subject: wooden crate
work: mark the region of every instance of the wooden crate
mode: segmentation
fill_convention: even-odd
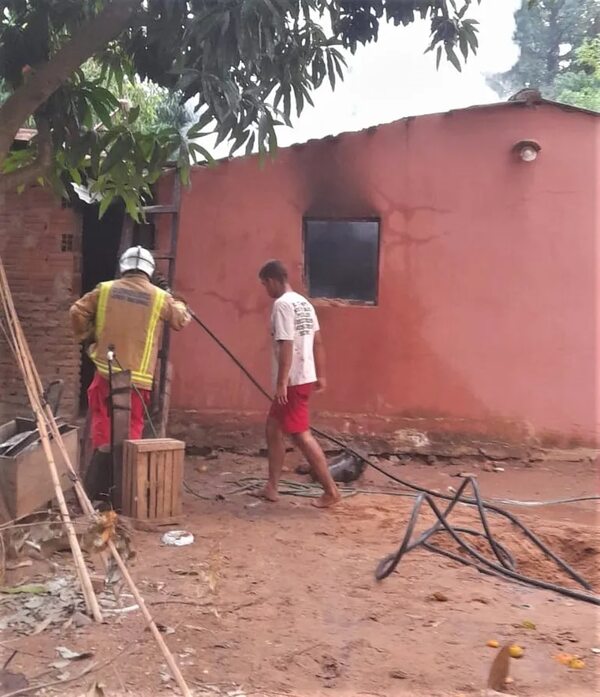
[[[32,442],[26,448],[12,456],[4,455],[0,456],[0,490],[10,515],[15,518],[31,513],[45,506],[54,499],[54,489],[50,472],[40,440],[33,437]],[[79,450],[78,428],[58,421],[58,423],[64,444],[74,467],[78,468]],[[18,418],[0,426],[0,444],[16,435],[37,429],[37,423],[30,419]],[[66,465],[57,444],[51,440],[51,449],[63,491],[69,490],[73,485]]]
[[[185,444],[181,441],[170,439],[148,439],[146,440],[128,440],[124,442],[123,459],[123,483],[122,512],[126,516],[141,520],[167,520],[181,514],[182,504],[183,470]]]

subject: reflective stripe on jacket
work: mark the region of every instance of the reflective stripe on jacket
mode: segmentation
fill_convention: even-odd
[[[114,345],[116,359],[112,366],[115,371],[122,369],[131,371],[132,381],[138,387],[149,390],[152,386],[159,344],[162,331],[161,319],[167,321],[173,329],[180,329],[189,322],[190,317],[184,304],[173,299],[168,293],[153,285],[144,274],[129,274],[118,280],[104,282],[73,305],[70,312],[74,330],[78,339],[90,338],[94,341],[89,350],[89,355],[101,375],[108,377],[107,353],[110,345]]]

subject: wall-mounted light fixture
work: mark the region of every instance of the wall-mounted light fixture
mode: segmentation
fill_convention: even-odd
[[[531,140],[520,140],[513,146],[513,150],[520,159],[525,162],[533,162],[537,157],[541,149],[540,145],[537,141]]]

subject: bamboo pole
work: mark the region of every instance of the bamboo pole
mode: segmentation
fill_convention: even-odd
[[[136,586],[129,572],[111,539],[108,544],[110,550],[120,570],[123,577],[126,581],[136,602],[139,606],[142,613],[166,661],[168,666],[184,697],[193,697],[170,651],[158,629],[152,616],[146,606],[143,598]]]
[[[43,413],[51,433],[57,444],[66,465],[71,474],[77,496],[83,511],[90,515],[97,515],[92,504],[70,459],[55,419],[48,404],[42,406],[42,397],[43,391],[42,384],[17,316],[14,312],[17,324],[23,337],[23,357],[17,355],[17,361],[28,362],[32,379],[31,387],[35,387],[35,392],[31,397],[37,397],[37,402],[40,407],[39,415]],[[122,558],[112,540],[109,540],[108,548],[140,609],[149,628],[174,678],[184,697],[193,697],[174,658],[160,632]],[[0,296],[10,293],[1,258],[0,260]],[[3,285],[7,291],[2,293]]]
[[[13,303],[3,265],[0,259],[0,294],[10,333],[16,350],[15,352],[37,423],[43,450],[47,461],[53,485],[61,516],[64,523],[79,580],[83,593],[88,613],[98,622],[103,622],[103,617],[93,587],[69,512],[60,482],[40,401],[36,393],[36,383],[22,347],[26,341]]]

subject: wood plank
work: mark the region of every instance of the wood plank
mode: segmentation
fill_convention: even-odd
[[[130,516],[134,518],[137,516],[137,469],[135,448],[128,446],[130,448],[129,453],[129,464],[131,473],[130,478],[131,476],[131,507]]]
[[[131,447],[126,441],[123,448],[123,484],[122,507],[124,515],[131,516],[133,511],[132,488],[132,484]]]
[[[135,517],[139,519],[147,519],[148,515],[148,474],[147,461],[144,455],[136,452],[136,510]]]
[[[129,470],[128,465],[128,450],[124,443],[123,448],[122,471],[121,489],[122,493],[122,500],[121,504],[122,514],[129,515],[128,491],[127,487],[128,473]]]
[[[138,501],[139,495],[138,490],[139,484],[138,480],[139,478],[137,468],[137,453],[132,449],[131,455],[131,459],[130,463],[132,468],[132,509],[131,516],[137,519],[139,506]]]
[[[156,518],[156,504],[157,482],[157,452],[150,452],[148,456],[149,468],[149,495],[148,518],[152,519]]]
[[[156,504],[155,518],[162,518],[165,514],[164,498],[165,484],[165,478],[166,474],[165,461],[168,453],[160,451],[156,453],[157,465],[157,481]]]
[[[129,446],[127,447],[128,489],[128,502],[129,514],[127,515],[133,516],[135,511],[136,501],[135,503],[136,479],[135,454],[134,449]]]
[[[165,466],[164,464],[165,475],[163,501],[164,513],[165,516],[172,516],[172,501],[173,479],[173,461],[175,453],[174,451],[165,451],[164,456]]]
[[[172,504],[171,508],[173,516],[180,515],[182,511],[182,492],[183,470],[183,458],[184,452],[181,450],[173,453],[173,475],[172,498]]]
[[[139,452],[148,452],[160,450],[162,451],[175,450],[185,450],[185,442],[168,438],[157,438],[155,439],[130,440],[129,442],[135,444],[136,450]]]

